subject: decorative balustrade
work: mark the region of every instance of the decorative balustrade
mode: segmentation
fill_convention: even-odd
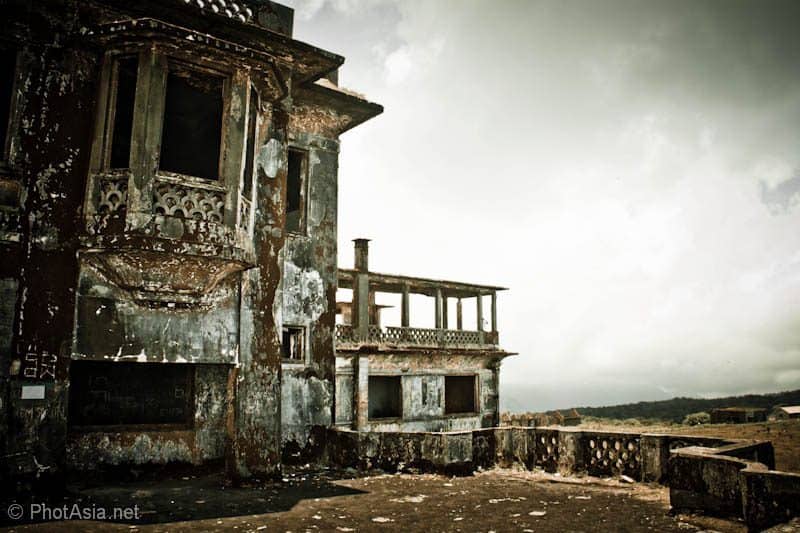
[[[350,343],[355,342],[355,332],[353,327],[349,325],[337,324],[335,328],[335,337],[337,342],[342,343]]]
[[[443,334],[445,344],[482,344],[486,340],[482,332],[478,331],[454,330],[441,330]]]
[[[128,180],[127,172],[126,174],[115,174],[103,175],[98,177],[98,186],[97,213],[102,214],[110,214],[125,211],[127,204]]]
[[[491,333],[476,331],[436,329],[404,327],[388,327],[384,328],[374,325],[368,326],[366,336],[362,337],[353,326],[338,324],[336,328],[336,341],[341,344],[378,343],[420,346],[463,346],[492,344],[494,337]]]
[[[382,330],[380,326],[372,325],[367,326],[367,341],[372,342],[381,342],[383,339],[383,334]]]
[[[193,220],[222,223],[224,218],[225,200],[226,190],[218,184],[188,180],[169,175],[159,175],[154,184],[152,198],[152,213]],[[95,176],[97,183],[96,212],[103,215],[126,212],[128,200],[128,172],[112,172]],[[252,216],[252,202],[245,198],[240,198],[239,207],[239,228],[249,229]]]
[[[194,183],[172,179],[166,179],[159,176],[153,188],[153,208],[155,213],[182,218],[209,222],[222,223],[224,210],[225,196],[225,189],[218,185]]]

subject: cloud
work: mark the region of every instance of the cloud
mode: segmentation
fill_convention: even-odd
[[[773,186],[769,186],[766,180],[759,182],[762,202],[768,207],[773,214],[778,214],[785,213],[792,209],[796,208],[800,203],[800,173],[798,175],[780,182]]]
[[[423,44],[411,46],[404,44],[385,56],[384,63],[384,75],[387,86],[395,86],[401,84],[413,75],[423,75],[428,69],[433,68],[437,59],[443,50],[445,42],[443,38],[437,38]]]
[[[623,0],[567,2],[387,1],[350,4],[349,11],[322,8],[296,30],[348,58],[341,78],[385,106],[384,114],[343,136],[340,160],[339,261],[347,265],[354,236],[372,236],[371,262],[377,270],[510,286],[498,299],[502,345],[521,354],[504,362],[503,392],[529,408],[648,399],[674,395],[768,391],[800,387],[800,176],[800,69],[795,68],[800,54],[800,3],[794,1],[714,2],[701,0],[647,3]]]

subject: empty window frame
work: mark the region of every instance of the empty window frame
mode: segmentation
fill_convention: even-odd
[[[287,326],[282,329],[282,342],[281,347],[283,360],[289,362],[301,363],[305,361],[305,354],[304,350],[305,342],[305,327]]]
[[[402,380],[401,376],[369,376],[368,387],[368,417],[370,420],[375,419],[398,418],[402,417]]]
[[[472,375],[466,376],[445,376],[445,414],[473,413],[477,411],[476,402],[476,376]]]
[[[136,88],[138,72],[138,57],[134,56],[119,57],[115,62],[113,75],[116,81],[116,89],[113,94],[113,114],[109,117],[112,124],[110,150],[108,157],[108,167],[112,169],[122,169],[130,167],[130,154],[132,133],[134,117],[134,109]]]
[[[9,151],[8,151],[10,127],[11,120],[16,73],[17,51],[11,48],[0,48],[0,161],[7,161]]]
[[[171,63],[167,78],[159,169],[165,171],[212,180],[218,180],[220,175],[220,154],[225,81],[223,77],[185,68]]]
[[[285,209],[285,229],[290,232],[297,233],[305,233],[305,208],[306,198],[305,191],[307,175],[307,151],[290,148],[288,152],[288,161]]]
[[[68,419],[70,427],[149,425],[191,427],[194,415],[194,366],[187,364],[150,363],[132,363],[97,361],[73,361],[70,366],[70,378]]]

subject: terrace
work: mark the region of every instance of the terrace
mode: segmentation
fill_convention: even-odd
[[[391,347],[477,349],[497,348],[499,341],[497,322],[497,293],[507,289],[503,287],[473,284],[372,272],[368,270],[368,239],[355,239],[355,269],[338,269],[338,288],[352,290],[352,301],[338,303],[337,311],[343,319],[336,326],[336,342],[339,349],[355,348],[365,345],[385,345]],[[419,295],[433,299],[433,327],[411,327],[411,295]],[[376,304],[377,293],[400,295],[400,326],[386,326],[381,324],[381,311],[388,306]],[[474,330],[465,325],[465,303],[474,305]],[[453,325],[448,312],[453,302],[455,310],[455,329],[450,329]],[[488,321],[483,312],[487,299],[489,310]]]

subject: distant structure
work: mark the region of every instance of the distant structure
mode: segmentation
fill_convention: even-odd
[[[779,406],[774,408],[769,418],[773,418],[776,420],[800,419],[800,405],[795,406]]]
[[[767,418],[767,409],[763,408],[737,407],[712,409],[710,412],[710,419],[712,424],[737,423],[765,422]]]
[[[567,411],[563,412],[557,410],[546,413],[551,419],[550,425],[571,426],[576,426],[581,424],[581,415],[574,408]]]
[[[499,372],[502,359],[513,354],[500,349],[497,327],[497,293],[506,288],[378,273],[368,270],[368,239],[355,239],[355,269],[338,269],[338,288],[352,290],[352,302],[337,302],[335,422],[337,426],[364,431],[445,431],[477,429],[499,425]],[[411,327],[410,294],[424,295],[434,299],[434,328]],[[401,302],[399,326],[384,326],[381,321],[381,309],[388,307],[376,304],[376,293],[399,294]],[[464,323],[462,309],[464,301],[472,301],[476,307],[476,326],[472,329]],[[485,300],[489,301],[490,320],[486,331],[483,308]],[[449,314],[450,303],[455,303],[455,322]]]
[[[513,414],[504,413],[502,420],[502,425],[507,426],[537,427],[556,426],[577,426],[581,424],[582,418],[580,414],[574,408],[564,412],[557,410],[540,413],[535,413]]]

